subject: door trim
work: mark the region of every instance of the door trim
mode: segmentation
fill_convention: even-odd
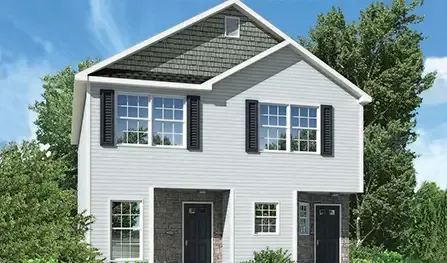
[[[317,226],[316,221],[317,215],[316,217],[317,206],[335,206],[339,207],[339,253],[339,262],[341,263],[342,261],[342,255],[341,257],[342,251],[342,226],[342,204],[329,204],[317,203],[319,204],[314,204],[314,250],[314,263],[316,263],[316,240]]]
[[[185,204],[207,204],[211,205],[211,263],[214,261],[214,213],[214,206],[213,202],[209,202],[191,201],[183,201],[182,204],[182,263],[184,263],[184,248],[185,244],[184,233],[184,212]]]

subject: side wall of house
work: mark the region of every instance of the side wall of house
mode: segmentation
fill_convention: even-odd
[[[291,49],[285,48],[216,84],[211,92],[191,92],[150,88],[101,85],[92,85],[91,122],[91,209],[96,219],[92,234],[92,245],[99,248],[108,256],[109,249],[109,203],[111,199],[139,199],[144,201],[144,218],[148,218],[148,187],[163,188],[217,189],[234,189],[234,247],[235,263],[251,258],[253,251],[263,249],[268,246],[275,248],[281,247],[292,251],[294,241],[293,224],[295,201],[293,191],[337,192],[347,193],[361,191],[362,177],[361,168],[361,124],[358,116],[362,108],[353,97],[324,75],[307,63]],[[200,95],[202,102],[202,151],[154,147],[121,146],[113,147],[101,147],[99,143],[100,135],[100,92],[102,88],[114,88],[117,92],[133,92],[170,95]],[[258,154],[246,154],[245,149],[245,99],[256,99],[262,102],[313,105],[328,104],[334,106],[334,158],[310,153],[292,153],[262,152]],[[274,235],[254,235],[254,202],[278,202],[280,208],[279,233]],[[145,260],[149,253],[149,246],[145,240],[144,249]],[[144,221],[144,236],[148,236],[148,223]]]
[[[89,184],[90,162],[90,143],[89,139],[90,135],[90,96],[89,91],[86,91],[86,97],[84,105],[84,109],[83,113],[81,130],[80,135],[78,147],[78,185],[77,189],[78,199],[78,212],[89,211],[89,201],[90,193]]]

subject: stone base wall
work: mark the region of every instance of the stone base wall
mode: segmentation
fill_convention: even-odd
[[[198,201],[199,202],[213,202],[213,249],[214,254],[213,263],[222,263],[222,236],[225,216],[227,207],[226,208],[228,194],[222,191],[208,191],[204,194],[201,194],[196,190],[162,189],[155,189],[154,194],[154,258],[155,262],[164,263],[182,263],[182,248],[183,244],[182,235],[182,202]]]
[[[315,212],[314,210],[315,204],[341,204],[342,222],[342,227],[341,231],[342,235],[341,240],[341,263],[349,263],[349,195],[341,194],[338,196],[332,196],[328,194],[319,194],[315,193],[299,192],[297,202],[305,202],[309,203],[310,215],[310,235],[298,235],[298,263],[314,263],[314,237],[315,229],[314,222]]]

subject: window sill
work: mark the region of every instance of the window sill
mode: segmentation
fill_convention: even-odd
[[[180,149],[185,150],[187,149],[186,146],[162,146],[164,145],[157,146],[142,144],[118,144],[115,146],[120,147],[124,147],[124,148],[128,147],[133,148],[131,147],[144,148],[152,148],[157,149],[155,148],[164,149]]]
[[[274,232],[276,233],[254,233],[254,236],[278,236],[281,234],[278,232]]]
[[[146,262],[141,258],[137,258],[139,259],[115,259],[108,261],[111,262]]]
[[[308,152],[290,151],[286,151],[268,150],[260,150],[261,155],[262,154],[265,153],[282,154],[289,154],[306,155],[320,155],[320,153],[318,152]]]

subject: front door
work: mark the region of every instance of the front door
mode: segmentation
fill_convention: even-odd
[[[212,208],[211,204],[184,204],[184,240],[183,244],[184,248],[184,263],[211,263],[211,251],[212,229],[211,221],[212,215]]]
[[[317,205],[315,210],[316,222],[316,263],[339,263],[340,253],[339,249],[340,245],[340,207],[338,206],[325,205],[323,206]]]

